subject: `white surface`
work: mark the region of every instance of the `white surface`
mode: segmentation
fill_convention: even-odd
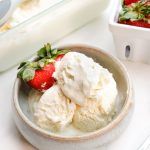
[[[135,94],[135,109],[132,120],[129,126],[121,136],[113,142],[103,147],[98,150],[136,150],[139,146],[150,133],[150,91],[150,66],[148,65],[138,63],[124,62],[131,76],[133,83]],[[12,90],[13,84],[16,74],[16,67],[4,73],[0,73],[0,77],[0,129],[1,127],[0,134],[0,139],[1,143],[0,146],[0,150],[36,150],[31,145],[27,143],[24,139],[18,132],[13,121],[11,107]],[[72,43],[84,43],[99,47],[114,55],[115,55],[113,42],[111,34],[108,29],[108,15],[110,12],[109,10],[107,13],[80,29],[57,43],[57,45]]]

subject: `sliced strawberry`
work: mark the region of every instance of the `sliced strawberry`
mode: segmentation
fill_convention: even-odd
[[[138,2],[140,0],[124,0],[124,5],[130,5],[130,4]]]
[[[55,70],[55,68],[53,64],[52,63],[47,65],[42,69],[38,70],[35,71],[35,73],[34,78],[26,83],[28,83],[28,85],[37,90],[43,91],[49,89],[55,82],[55,80],[52,76]]]
[[[150,28],[150,24],[142,20],[135,21],[127,20],[126,21],[122,21],[119,23],[130,25],[139,27]]]

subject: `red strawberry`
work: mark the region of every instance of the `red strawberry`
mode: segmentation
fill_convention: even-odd
[[[27,82],[32,88],[37,89],[41,91],[49,89],[53,84],[54,84],[55,80],[52,76],[55,70],[54,64],[51,63],[47,65],[42,69],[38,70],[35,71],[35,75],[33,79]],[[58,55],[55,59],[55,61],[59,61],[63,58],[65,54],[62,54]]]
[[[147,21],[149,21],[150,13],[150,1],[148,0],[146,1],[139,1],[135,3],[133,3],[127,6],[126,5],[124,6],[123,7],[119,15],[119,21],[117,22],[124,24],[126,24],[134,26],[142,27],[146,28],[150,28],[150,23]],[[130,1],[123,1],[127,3],[125,4],[129,4],[128,2]],[[136,1],[131,1],[134,2]]]
[[[47,65],[42,69],[38,70],[35,71],[35,73],[34,77],[31,81],[30,79],[27,83],[30,84],[28,85],[35,89],[42,91],[49,89],[53,84],[54,84],[55,80],[52,76],[55,70],[55,68],[53,64],[51,63]]]
[[[150,28],[150,24],[142,20],[133,21],[129,20],[125,20],[127,21],[121,21],[120,23],[126,24],[134,26],[142,27],[146,28]]]
[[[124,5],[130,5],[130,4],[138,2],[140,0],[124,0]]]
[[[60,61],[64,56],[64,54],[62,54],[58,55],[55,59],[55,61]]]
[[[52,75],[53,75],[54,71],[55,71],[54,62],[57,61],[61,60],[64,55],[68,52],[67,50],[63,50],[51,49],[51,45],[49,44],[46,45],[38,51],[38,56],[36,60],[32,62],[25,62],[21,63],[18,69],[20,69],[20,70],[16,76],[24,80],[28,85],[37,90],[42,91],[49,89],[55,82],[55,80]]]

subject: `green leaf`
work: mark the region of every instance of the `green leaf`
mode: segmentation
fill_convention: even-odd
[[[48,55],[47,54],[45,47],[41,48],[37,53],[38,57],[43,58]]]
[[[68,53],[70,50],[66,49],[64,50],[58,50],[57,55],[64,54]]]
[[[21,62],[18,68],[19,69],[26,65],[28,62],[29,61],[25,62]]]
[[[140,20],[144,18],[145,16],[142,14],[138,14],[138,19]]]
[[[119,17],[119,21],[130,20],[132,21],[137,20],[146,20],[148,15],[150,14],[150,5],[146,3],[148,2],[144,0],[145,1],[139,1],[135,3],[132,3],[132,4],[128,6],[124,5],[121,12],[120,11]]]
[[[45,65],[45,61],[44,60],[40,60],[39,62],[38,60],[38,66],[39,64],[40,68],[43,68]]]
[[[51,46],[48,42],[45,46],[46,52],[48,57],[51,57]]]
[[[120,20],[124,20],[133,19],[138,19],[138,13],[136,12],[128,11],[130,12],[126,12],[122,17],[121,15]]]
[[[53,59],[47,59],[47,64],[55,62],[55,60]]]
[[[52,49],[51,51],[52,55],[56,55],[58,51],[57,49]]]
[[[30,62],[30,64],[26,67],[29,67],[35,69],[40,69],[38,62]]]
[[[23,71],[22,75],[22,79],[27,82],[28,81],[32,80],[33,79],[35,74],[35,70],[32,68],[27,68]]]
[[[24,68],[20,69],[20,70],[17,74],[17,76],[18,78],[22,78],[22,73],[23,75]]]

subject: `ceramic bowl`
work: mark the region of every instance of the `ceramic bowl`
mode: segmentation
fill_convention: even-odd
[[[40,128],[33,122],[31,113],[29,109],[28,102],[28,95],[31,89],[19,79],[17,78],[14,85],[13,94],[13,103],[12,103],[14,119],[17,126],[21,134],[33,145],[37,148],[43,150],[55,149],[64,150],[90,149],[97,149],[102,145],[107,143],[111,141],[121,134],[121,133],[125,128],[127,126],[132,115],[133,106],[132,89],[131,83],[127,71],[120,61],[100,49],[87,46],[83,45],[72,45],[66,46],[60,48],[66,48],[72,50],[70,51],[75,51],[83,53],[92,58],[97,62],[107,69],[112,73],[117,84],[118,92],[118,102],[119,100],[118,106],[120,109],[113,121],[103,128],[98,130],[81,135],[75,136],[64,136],[55,134]]]

